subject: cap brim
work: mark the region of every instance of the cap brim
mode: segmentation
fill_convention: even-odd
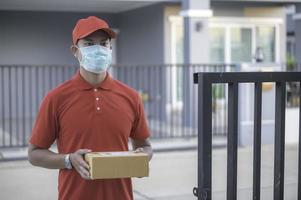
[[[95,32],[95,31],[102,30],[106,32],[109,36],[111,38],[116,38],[116,33],[112,30],[109,28],[97,28],[99,29],[92,30],[88,32],[77,39],[81,39]]]
[[[102,30],[106,32],[111,38],[116,38],[116,34],[112,29],[106,28],[101,28],[103,29],[99,29],[97,30]]]

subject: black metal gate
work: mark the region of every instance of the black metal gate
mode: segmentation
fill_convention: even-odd
[[[274,200],[282,200],[284,195],[284,161],[285,139],[285,125],[286,83],[291,82],[297,82],[301,83],[301,72],[240,72],[218,73],[194,73],[194,83],[198,84],[198,176],[198,187],[193,190],[194,195],[200,200],[208,200],[212,199],[212,106],[212,84],[217,83],[224,83],[228,84],[228,129],[227,138],[228,142],[227,153],[227,200],[237,200],[237,160],[238,126],[238,87],[240,83],[254,83],[255,99],[254,104],[254,139],[253,162],[253,200],[260,200],[261,151],[262,97],[262,82],[273,82],[276,84],[275,109],[275,137],[274,146],[275,150],[274,161]],[[301,200],[301,145],[299,145],[298,182],[298,199]],[[299,128],[301,123],[301,106],[299,102]],[[301,137],[299,137],[299,144],[301,144]],[[298,134],[301,135],[301,127]],[[300,100],[301,96],[299,92]]]

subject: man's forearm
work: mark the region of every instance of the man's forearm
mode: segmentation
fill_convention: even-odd
[[[38,166],[51,169],[63,169],[65,168],[65,164],[64,160],[65,158],[65,154],[59,154],[51,151],[47,149],[34,149],[28,154],[30,163],[36,166]]]

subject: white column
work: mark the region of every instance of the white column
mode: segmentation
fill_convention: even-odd
[[[184,19],[184,37],[183,60],[185,64],[204,64],[209,63],[209,41],[208,18],[212,16],[212,12],[210,9],[210,0],[182,0],[182,8],[180,13]],[[183,121],[185,126],[188,126],[196,129],[197,127],[197,88],[193,83],[193,68],[184,67],[183,72]]]

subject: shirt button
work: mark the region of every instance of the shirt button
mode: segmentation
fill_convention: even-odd
[[[98,101],[99,99],[97,96],[96,100]]]
[[[100,107],[97,107],[97,110],[100,110]]]
[[[97,90],[95,87],[94,91],[96,92]]]

